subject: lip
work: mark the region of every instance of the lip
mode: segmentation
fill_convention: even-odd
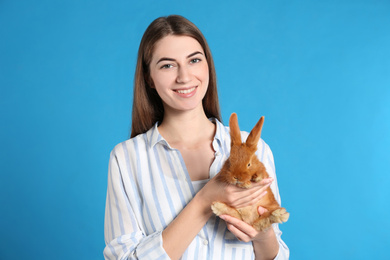
[[[172,90],[179,96],[185,98],[192,97],[196,93],[198,86],[194,86],[192,87],[176,89]]]

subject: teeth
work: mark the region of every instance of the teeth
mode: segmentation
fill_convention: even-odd
[[[177,90],[178,93],[182,94],[186,94],[191,92],[195,90],[195,87],[185,90]]]

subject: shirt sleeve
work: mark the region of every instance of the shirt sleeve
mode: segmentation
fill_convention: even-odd
[[[281,206],[281,200],[278,188],[277,180],[275,170],[274,158],[271,150],[267,144],[263,142],[264,151],[262,161],[266,168],[267,172],[270,176],[270,177],[274,178],[274,182],[271,184],[271,188],[274,194],[275,198]],[[280,229],[279,228],[279,223],[278,225],[277,223],[272,225],[273,228],[277,239],[279,244],[279,250],[275,260],[285,260],[289,259],[289,249],[282,239],[281,238],[282,233]]]
[[[107,192],[104,229],[105,242],[106,246],[103,252],[104,258],[112,260],[117,259],[170,259],[166,253],[162,245],[162,230],[148,235],[140,228],[140,224],[136,216],[135,210],[137,206],[129,197],[133,191],[129,190],[128,186],[125,187],[123,180],[123,175],[126,171],[126,167],[122,170],[114,149],[110,156],[108,176]]]

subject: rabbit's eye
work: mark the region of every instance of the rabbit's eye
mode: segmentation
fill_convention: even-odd
[[[249,164],[246,166],[250,167],[251,165],[251,163],[247,163]]]

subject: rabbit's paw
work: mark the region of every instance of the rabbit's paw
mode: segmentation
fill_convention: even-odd
[[[261,181],[263,178],[259,175],[256,173],[253,175],[252,176],[251,181],[256,182],[256,183]]]
[[[272,212],[272,213],[270,217],[273,223],[282,223],[287,221],[289,217],[289,213],[287,212],[285,208],[279,208]]]
[[[211,206],[211,208],[213,212],[215,215],[219,216],[226,213],[228,210],[228,208],[226,204],[219,202],[214,202]]]
[[[246,189],[251,187],[252,186],[252,182],[250,181],[245,181],[247,182],[237,183],[236,185],[237,187],[244,188]]]

